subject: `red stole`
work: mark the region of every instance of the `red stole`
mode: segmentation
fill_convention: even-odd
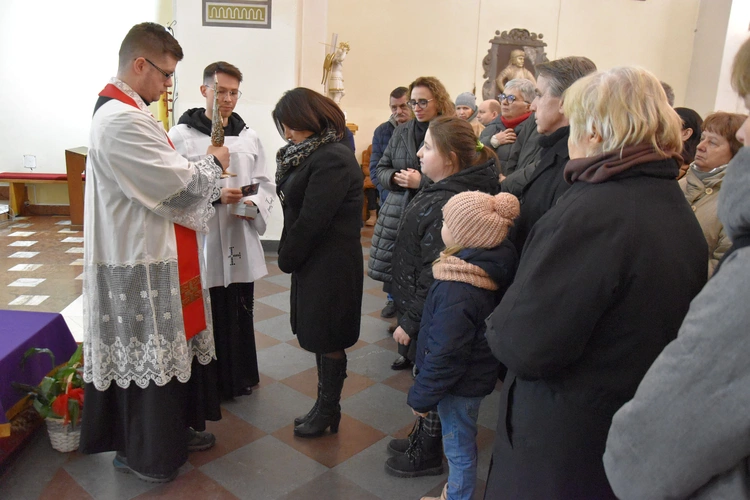
[[[518,117],[514,119],[508,120],[501,116],[501,120],[503,125],[507,128],[513,129],[522,122],[526,120],[530,116],[531,112],[525,114]]]
[[[173,224],[176,238],[177,250],[178,270],[184,327],[187,341],[207,328],[201,282],[197,237],[195,231],[177,224]],[[137,108],[136,102],[113,84],[109,84],[100,92],[99,96],[112,98]],[[175,147],[165,132],[165,137],[173,149]]]

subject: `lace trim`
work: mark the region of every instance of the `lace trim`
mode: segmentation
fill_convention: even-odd
[[[161,203],[155,208],[154,212],[165,217],[176,223],[203,233],[208,232],[208,221],[214,216],[215,210],[212,204],[208,203],[201,206],[195,206],[197,200],[215,200],[221,197],[221,188],[215,183],[223,171],[208,157],[193,163],[196,170],[192,178],[186,187]]]
[[[195,356],[200,364],[206,365],[216,358],[210,310],[209,289],[203,288],[204,305],[208,328],[187,342],[185,338],[176,259],[159,262],[120,265],[102,264],[87,265],[84,274],[84,381],[92,383],[99,390],[106,390],[113,381],[124,389],[134,382],[143,389],[152,381],[161,386],[176,378],[184,383],[190,378],[192,360]]]
[[[147,104],[143,100],[131,87],[124,82],[116,78],[111,78],[109,83],[115,86],[124,93],[133,99],[138,106],[140,110],[144,111],[150,115],[151,113],[149,109]]]

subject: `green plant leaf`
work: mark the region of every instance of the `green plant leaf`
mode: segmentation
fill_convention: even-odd
[[[26,359],[41,353],[47,354],[51,357],[52,367],[56,366],[54,353],[50,349],[44,348],[29,348],[24,354],[21,361],[21,368],[23,369]]]
[[[69,366],[73,366],[82,362],[83,355],[82,352],[82,344],[79,344],[76,350],[70,359],[67,364]]]
[[[78,421],[80,414],[80,406],[78,401],[74,399],[68,399],[68,409],[73,429],[74,429]]]

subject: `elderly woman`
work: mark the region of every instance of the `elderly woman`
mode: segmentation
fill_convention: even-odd
[[[583,77],[565,91],[563,109],[570,123],[569,160],[563,174],[571,187],[535,225],[527,240],[515,280],[488,321],[487,339],[495,356],[509,368],[503,387],[492,466],[487,483],[486,498],[614,499],[601,459],[612,416],[634,394],[640,380],[661,350],[674,338],[692,299],[706,282],[705,239],[676,182],[681,141],[679,117],[668,104],[657,78],[643,69],[617,68]]]
[[[527,120],[531,114],[530,105],[535,96],[535,84],[525,79],[514,79],[507,82],[504,92],[497,97],[501,105],[501,114],[496,119],[489,123],[481,133],[479,139],[485,146],[492,147],[498,157],[501,167],[509,158],[511,148],[517,137],[515,129]]]
[[[750,147],[750,118],[737,131],[736,138],[745,145],[730,162],[726,169],[725,184],[718,199],[718,216],[733,244],[707,284],[693,302],[674,342],[667,346],[649,369],[632,400],[624,405],[614,416],[603,459],[610,485],[620,499],[637,499],[688,498],[701,500],[750,497],[750,411],[750,391],[747,386],[750,375],[750,309],[746,306],[750,292]],[[735,59],[731,82],[750,111],[750,39],[740,49]]]
[[[345,349],[356,343],[359,336],[363,282],[363,265],[360,235],[363,198],[361,170],[351,148],[341,142],[345,134],[345,115],[332,100],[306,88],[298,88],[285,93],[272,112],[273,119],[288,144],[277,152],[277,192],[283,208],[284,224],[278,251],[278,266],[284,273],[291,273],[291,327],[302,348],[316,354],[318,373],[318,399],[308,414],[295,420],[294,435],[301,437],[320,436],[329,427],[332,432],[337,432],[341,416],[339,403],[347,366]]]
[[[415,118],[396,128],[377,166],[377,177],[382,187],[390,191],[378,214],[378,218],[373,234],[368,263],[368,275],[373,279],[384,282],[384,291],[391,293],[392,269],[391,264],[396,237],[403,210],[420,189],[429,183],[428,178],[422,174],[417,152],[422,146],[429,125],[432,120],[443,115],[451,116],[455,114],[455,107],[447,91],[441,82],[433,77],[419,77],[409,87],[410,99],[407,103],[414,113]],[[399,355],[390,368],[397,370],[410,368],[412,364],[406,356],[408,348],[400,347]]]
[[[715,268],[721,258],[730,246],[731,242],[717,216],[717,204],[727,165],[742,146],[734,135],[748,116],[723,112],[716,112],[706,117],[695,154],[695,158],[686,174],[680,181],[680,185],[700,224],[708,245],[708,266],[709,276],[713,274]]]

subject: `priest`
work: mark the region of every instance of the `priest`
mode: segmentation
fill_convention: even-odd
[[[252,387],[259,383],[259,375],[253,321],[254,281],[266,275],[267,271],[259,235],[264,234],[275,197],[275,184],[268,175],[263,147],[256,132],[248,127],[240,116],[234,110],[241,96],[242,73],[236,66],[220,60],[209,65],[204,70],[200,91],[206,102],[206,107],[187,110],[169,133],[177,151],[190,161],[199,161],[206,156],[206,151],[212,139],[212,125],[223,128],[224,144],[229,148],[232,176],[222,180],[222,186],[246,188],[239,205],[216,206],[216,212],[209,222],[209,232],[201,238],[206,260],[207,284],[210,288],[211,304],[219,374],[217,390],[224,401],[252,393]],[[241,208],[244,215],[237,215]]]
[[[175,151],[160,122],[147,109],[171,84],[176,65],[184,56],[180,45],[161,25],[144,22],[131,28],[120,46],[118,73],[99,95],[92,122],[87,167],[84,228],[84,363],[85,399],[80,450],[84,453],[117,452],[113,463],[117,471],[131,473],[148,482],[166,482],[175,478],[189,451],[205,450],[215,443],[214,435],[204,432],[206,419],[219,420],[220,410],[215,388],[215,354],[210,311],[205,305],[205,293],[201,278],[196,231],[205,232],[214,210],[212,202],[233,203],[241,198],[239,190],[219,187],[217,181],[230,162],[226,147],[207,147],[207,157],[191,163]]]

